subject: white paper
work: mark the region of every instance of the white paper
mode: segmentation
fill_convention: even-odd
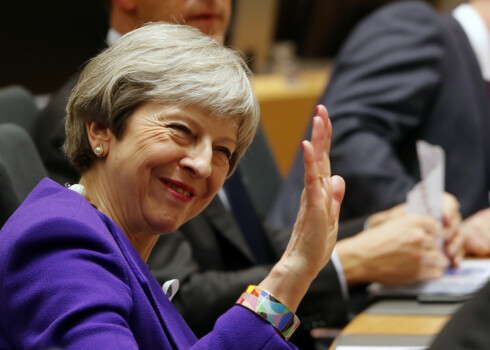
[[[467,259],[462,261],[459,267],[455,268],[449,268],[441,278],[408,286],[385,286],[378,284],[372,284],[369,288],[371,292],[377,295],[383,295],[390,296],[403,295],[416,296],[420,295],[447,296],[464,296],[473,294],[485,285],[490,279],[490,259]]]
[[[405,207],[406,212],[412,214],[428,215],[438,220],[442,223],[442,194],[444,190],[445,154],[443,149],[439,146],[435,146],[419,139],[416,144],[419,165],[421,176],[421,180],[407,195],[407,201]]]

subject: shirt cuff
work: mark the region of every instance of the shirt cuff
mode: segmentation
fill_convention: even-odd
[[[348,288],[347,284],[340,259],[337,254],[335,249],[334,249],[331,256],[331,260],[336,271],[341,289],[342,295],[344,299],[344,300],[348,300],[349,295],[348,294]]]

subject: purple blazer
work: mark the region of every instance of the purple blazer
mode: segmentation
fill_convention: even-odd
[[[283,340],[271,325],[252,312],[240,306],[234,306],[218,319],[212,332],[198,340],[163,292],[146,265],[124,234],[112,220],[97,210],[85,199],[77,193],[63,187],[48,179],[43,179],[0,231],[0,349],[45,349],[55,347],[63,349],[222,349],[295,349],[293,345]]]

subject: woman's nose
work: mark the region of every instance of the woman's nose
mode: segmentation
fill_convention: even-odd
[[[212,169],[212,157],[213,153],[212,146],[205,143],[202,143],[192,148],[187,154],[181,161],[181,165],[186,168],[193,173],[195,177],[205,178],[210,176]]]

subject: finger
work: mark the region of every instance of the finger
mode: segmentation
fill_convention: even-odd
[[[425,281],[441,277],[449,266],[450,262],[448,258],[438,249],[437,249],[427,252],[423,255],[420,266],[418,276],[418,281]]]
[[[443,195],[442,199],[443,205],[443,211],[444,219],[451,219],[451,217],[459,213],[459,209],[460,205],[455,196],[451,195],[450,193],[444,192]]]
[[[320,117],[323,120],[328,138],[325,143],[326,149],[328,153],[330,149],[330,140],[332,132],[331,122],[330,121],[329,117],[328,112],[325,106],[319,104],[316,108],[316,115]]]
[[[458,211],[456,211],[448,220],[447,226],[451,228],[455,228],[459,226],[462,221],[462,217],[460,212]]]
[[[453,215],[450,219],[445,219],[444,228],[443,233],[444,231],[444,237],[445,241],[451,241],[458,230],[460,226],[461,220],[461,216],[458,211],[457,213]]]
[[[451,241],[448,243],[447,250],[449,256],[454,258],[455,257],[460,253],[460,251],[464,250],[464,244],[465,240],[463,235],[459,233],[456,233],[453,237]]]
[[[452,260],[451,265],[454,267],[458,267],[460,265],[464,258],[466,253],[464,249],[462,249]]]
[[[317,116],[313,118],[313,126],[311,140],[315,154],[314,160],[320,163],[323,159],[325,151],[324,141],[325,137],[325,127],[323,119]]]
[[[330,176],[331,174],[329,154],[331,145],[332,127],[331,122],[329,118],[327,109],[322,105],[318,105],[316,109],[317,115],[322,119],[324,124],[325,134],[323,140],[323,145],[324,151],[322,159],[323,163],[323,167],[325,171],[325,176]]]
[[[407,220],[408,219],[415,225],[435,237],[443,237],[443,228],[438,221],[431,217],[422,215],[417,215],[411,214],[407,216]]]
[[[310,204],[315,203],[313,205],[330,207],[332,199],[332,188],[330,185],[331,182],[329,178],[325,179],[319,177],[319,171],[316,165],[314,148],[310,141],[303,141],[302,146],[304,151],[305,185],[305,198]]]
[[[469,254],[474,254],[474,255],[482,257],[490,255],[490,239],[482,234],[478,235],[474,235],[466,237],[467,241],[465,247]]]
[[[478,238],[473,238],[469,239],[469,237],[466,237],[465,242],[465,248],[466,254],[470,255],[483,256],[485,255],[484,242]]]
[[[418,280],[422,282],[440,278],[444,275],[445,270],[446,269],[435,266],[431,266],[420,270],[418,278]]]
[[[305,187],[306,187],[315,182],[319,179],[318,174],[319,176],[318,170],[315,165],[315,154],[313,146],[310,142],[306,140],[302,142],[302,147],[304,155],[304,160],[305,174],[304,178],[305,182]]]
[[[442,269],[447,269],[450,265],[450,261],[446,255],[439,249],[434,249],[424,253],[424,255],[422,258],[422,265],[425,267],[434,267]]]
[[[468,254],[473,254],[479,256],[487,256],[490,252],[490,237],[484,232],[486,232],[481,226],[476,224],[477,222],[471,221],[461,226],[461,231],[463,236],[465,240],[465,248]]]
[[[421,243],[421,247],[425,249],[426,250],[440,250],[441,248],[439,241],[440,242],[439,238],[427,233],[428,232],[423,231],[424,238],[422,242]]]
[[[332,189],[333,205],[332,209],[333,215],[337,221],[340,213],[340,211],[341,203],[343,199],[345,192],[345,182],[342,177],[338,176],[333,176],[331,180],[332,182]]]
[[[455,235],[454,235],[453,239],[446,246],[446,252],[451,261],[451,266],[454,267],[458,266],[460,262],[464,256],[465,252],[465,239],[463,235],[459,233]]]
[[[324,148],[324,140],[326,136],[324,122],[321,117],[313,117],[313,127],[310,145],[312,146],[310,153],[310,148],[308,146],[308,155],[305,159],[305,179],[309,181],[304,183],[306,185],[317,179],[321,179],[320,184],[325,185],[324,188],[327,193],[326,201],[324,202],[330,209],[331,199],[331,184],[325,182],[324,178],[329,176],[329,164],[328,157]],[[309,190],[321,191],[321,187],[316,187]],[[306,172],[306,167],[308,167],[308,175]]]
[[[311,142],[305,141],[302,144],[303,149],[304,153],[305,171],[305,185],[315,180],[320,176],[325,176],[322,160],[323,155],[324,151],[323,146],[323,140],[325,133],[323,120],[319,117],[314,117],[312,122],[313,124],[312,134],[311,138]]]

